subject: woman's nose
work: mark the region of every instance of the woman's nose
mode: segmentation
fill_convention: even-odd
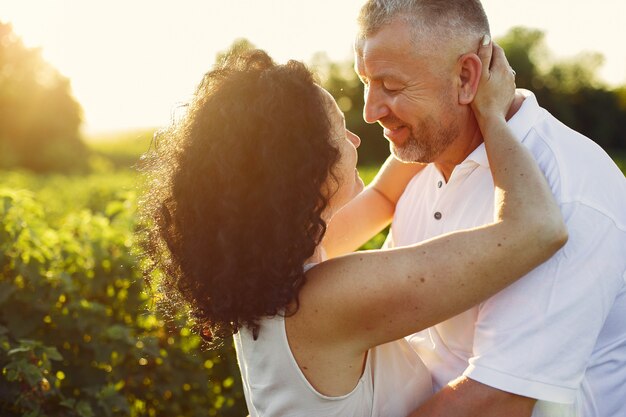
[[[349,130],[346,129],[347,135],[349,139],[353,144],[356,147],[354,148],[358,148],[359,147],[361,143],[361,139],[355,134]]]

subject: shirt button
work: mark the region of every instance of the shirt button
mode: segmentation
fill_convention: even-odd
[[[440,212],[436,212],[434,215],[434,217],[436,220],[440,220],[442,218],[442,214]]]
[[[439,188],[441,188],[443,185],[443,181],[439,180],[441,181],[438,181],[437,186]]]

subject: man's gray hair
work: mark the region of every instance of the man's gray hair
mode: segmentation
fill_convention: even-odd
[[[436,33],[440,37],[451,39],[470,36],[479,39],[484,35],[490,33],[489,24],[480,0],[369,0],[362,6],[358,20],[360,37],[368,37],[373,35],[396,18],[401,18],[411,25],[415,30],[415,36],[432,34]]]

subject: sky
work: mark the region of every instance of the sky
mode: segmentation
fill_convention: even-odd
[[[71,80],[73,93],[84,109],[84,131],[87,135],[148,127],[161,127],[168,124],[176,107],[188,100],[203,74],[211,68],[216,54],[228,48],[236,38],[246,38],[281,62],[291,59],[309,61],[316,52],[323,51],[333,60],[351,60],[353,36],[356,30],[355,19],[363,0],[177,0],[0,0],[0,21],[9,22],[28,46],[42,48],[44,58]],[[626,49],[623,45],[626,35],[626,0],[596,0],[592,2],[579,0],[482,0],[495,37],[505,34],[514,25],[544,30],[548,48],[558,57],[571,57],[585,51],[602,53],[606,59],[599,76],[610,85],[626,85]]]

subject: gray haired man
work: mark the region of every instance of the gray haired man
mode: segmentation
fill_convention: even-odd
[[[582,416],[589,417],[626,416],[626,179],[606,153],[592,141],[565,126],[539,106],[533,93],[519,89],[508,115],[509,125],[518,138],[531,150],[547,178],[568,225],[569,241],[553,258],[489,300],[460,315],[408,338],[431,371],[436,393],[415,415],[462,417]],[[355,47],[356,69],[365,86],[364,120],[380,123],[397,159],[429,163],[409,184],[397,206],[388,246],[404,246],[452,231],[483,225],[493,219],[493,183],[480,131],[470,107],[478,86],[481,66],[475,52],[481,38],[490,31],[487,18],[479,0],[370,0],[363,6],[359,19],[360,28]]]

